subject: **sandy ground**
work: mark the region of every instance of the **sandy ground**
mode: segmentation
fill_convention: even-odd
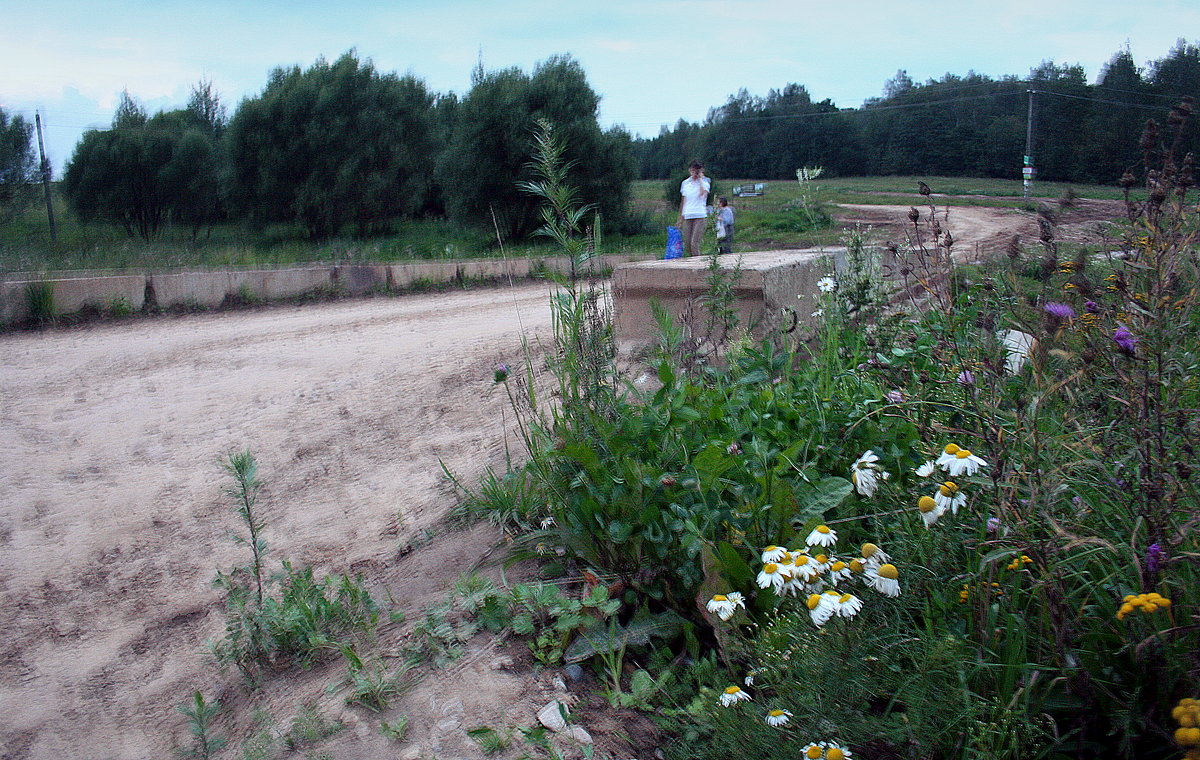
[[[517,287],[126,321],[71,330],[0,335],[0,630],[0,756],[7,758],[162,758],[187,732],[174,707],[196,688],[234,693],[237,675],[218,673],[204,646],[222,631],[224,614],[211,582],[216,572],[243,560],[243,551],[228,538],[236,525],[223,490],[229,483],[219,463],[228,452],[250,448],[260,461],[271,554],[342,573],[387,565],[391,581],[412,601],[438,595],[458,574],[444,570],[446,546],[415,560],[396,561],[397,549],[442,518],[455,501],[438,462],[472,482],[489,465],[504,467],[503,395],[491,379],[493,363],[519,359],[522,337],[547,337],[550,323],[547,286],[522,284]],[[454,695],[432,694],[425,711],[442,722],[472,706]],[[508,701],[530,685],[515,680],[477,691],[477,700]],[[490,668],[480,653],[463,667]],[[473,536],[477,552],[494,537]]]
[[[283,723],[303,704],[314,704],[348,726],[319,748],[329,758],[481,757],[464,730],[477,725],[524,725],[553,692],[552,676],[511,668],[504,643],[481,636],[458,665],[421,683],[383,718],[407,715],[413,724],[407,744],[389,743],[378,734],[378,718],[345,707],[342,695],[325,690],[339,676],[327,668],[272,679],[261,692],[247,693],[236,673],[220,673],[205,646],[223,631],[225,615],[211,582],[216,572],[245,560],[230,536],[237,524],[222,491],[229,483],[219,464],[227,453],[248,448],[256,454],[267,489],[263,496],[271,554],[337,572],[361,572],[411,620],[444,594],[469,559],[485,551],[496,539],[486,526],[426,539],[456,501],[439,462],[472,484],[488,465],[504,466],[506,396],[490,381],[493,363],[519,359],[522,338],[549,337],[548,288],[523,283],[516,287],[123,321],[68,330],[0,335],[0,630],[0,758],[164,758],[186,739],[186,724],[173,708],[198,688],[232,708],[223,731],[236,740],[255,731],[251,715],[264,709]],[[955,207],[948,221],[960,251],[999,251],[1014,232],[1036,240],[1036,223],[1029,212]],[[838,222],[872,224],[885,236],[903,239],[907,206],[844,206]],[[1085,205],[1064,217],[1064,232],[1120,214],[1118,206]],[[617,718],[612,734],[628,733],[631,722]],[[398,550],[415,540],[425,546],[409,554]]]

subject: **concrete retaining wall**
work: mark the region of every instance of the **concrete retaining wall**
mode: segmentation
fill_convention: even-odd
[[[731,278],[738,271],[733,290],[733,308],[737,312],[739,325],[752,327],[759,337],[776,330],[805,330],[813,325],[818,280],[844,266],[845,248],[822,248],[723,255],[717,258],[722,271]],[[646,261],[624,264],[614,270],[612,284],[615,329],[620,350],[625,354],[635,354],[658,341],[659,332],[650,304],[656,299],[682,326],[696,330],[706,316],[697,299],[709,291],[709,256],[659,261]]]
[[[46,273],[40,275],[28,273],[9,274],[0,284],[0,326],[23,323],[30,318],[28,291],[44,282],[53,292],[53,316],[67,315],[89,307],[109,312],[116,307],[137,311],[147,307],[169,308],[178,307],[216,308],[231,300],[276,300],[323,292],[357,296],[385,290],[401,290],[415,286],[464,281],[522,279],[543,271],[569,273],[570,263],[566,257],[550,257],[536,261],[524,258],[451,261],[429,261],[389,264],[347,264],[291,267],[275,269],[218,271],[197,271],[143,274],[92,272]],[[600,274],[637,256],[601,256],[589,262],[581,274]]]

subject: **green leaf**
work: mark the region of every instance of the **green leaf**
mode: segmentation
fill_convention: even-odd
[[[610,539],[616,544],[621,544],[626,542],[632,536],[632,527],[621,521],[615,520],[608,524],[608,531]]]
[[[571,643],[562,657],[566,663],[574,663],[586,660],[598,654],[612,652],[630,646],[646,645],[654,637],[669,639],[678,634],[682,629],[684,621],[678,614],[668,610],[657,614],[644,614],[637,616],[625,627],[618,626],[606,627],[578,635]]]
[[[820,521],[825,514],[834,510],[853,492],[853,484],[848,479],[834,476],[828,476],[821,479],[810,492],[798,497],[805,500],[800,504],[792,521],[794,527],[798,527],[813,521]]]

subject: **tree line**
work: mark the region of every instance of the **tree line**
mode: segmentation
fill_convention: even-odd
[[[711,109],[702,124],[681,120],[655,137],[634,143],[643,180],[678,176],[687,162],[699,156],[716,176],[769,179],[794,178],[798,166],[820,166],[833,176],[926,175],[1020,178],[1026,148],[1030,89],[1034,99],[1032,158],[1041,180],[1088,183],[1117,183],[1125,171],[1136,170],[1144,156],[1138,141],[1148,118],[1162,120],[1182,96],[1200,96],[1200,46],[1181,40],[1166,56],[1140,68],[1128,50],[1115,53],[1091,86],[1082,67],[1044,62],[1023,79],[1012,76],[995,79],[971,72],[917,84],[902,70],[886,83],[883,94],[856,109],[839,109],[830,99],[814,102],[804,86],[792,83],[759,98],[742,89],[721,106]],[[1179,155],[1200,149],[1200,126],[1193,119]]]
[[[169,225],[189,225],[195,232],[216,221],[235,220],[255,225],[292,224],[313,238],[382,233],[403,218],[437,216],[498,230],[509,239],[527,236],[540,225],[537,200],[519,190],[516,182],[529,178],[536,120],[549,120],[564,140],[572,179],[583,202],[595,204],[605,225],[619,229],[626,223],[628,186],[636,174],[631,137],[622,128],[600,129],[597,117],[599,100],[579,63],[568,56],[553,56],[527,73],[517,68],[489,71],[477,66],[465,96],[434,94],[421,79],[378,71],[351,51],[335,61],[273,70],[262,92],[241,102],[230,118],[209,82],[196,85],[186,108],[149,115],[127,92],[123,95],[110,129],[86,131],[65,168],[60,188],[80,220],[121,223],[130,234],[149,239]]]

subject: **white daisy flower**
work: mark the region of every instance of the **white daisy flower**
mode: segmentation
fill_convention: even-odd
[[[839,581],[848,580],[852,577],[851,567],[844,561],[840,560],[836,560],[831,563],[829,570],[829,581],[832,585],[836,585]]]
[[[825,276],[817,281],[816,286],[822,292],[831,292],[835,290],[837,286],[836,280],[831,276]]]
[[[796,579],[805,583],[812,583],[820,576],[821,572],[820,565],[816,559],[805,554],[800,554],[795,556],[794,561],[794,569],[793,574]]]
[[[937,466],[935,460],[928,460],[914,471],[920,477],[927,477],[933,474]]]
[[[824,760],[851,760],[853,754],[847,749],[842,747],[836,743],[832,742],[821,742],[824,749]]]
[[[825,747],[821,744],[811,743],[802,749],[802,756],[810,760],[819,760],[824,757]]]
[[[833,601],[825,594],[811,594],[808,598],[806,605],[808,607],[812,621],[817,627],[821,627],[831,619],[836,613],[836,596]]]
[[[766,723],[770,726],[775,727],[781,727],[787,725],[792,713],[783,709],[773,709],[768,712],[765,718]]]
[[[890,556],[874,543],[864,543],[859,550],[866,566],[873,566],[877,568],[890,560]]]
[[[740,701],[751,701],[751,696],[740,687],[735,685],[726,688],[719,699],[722,706],[727,707],[731,706]]]
[[[817,309],[810,314],[814,318],[819,318],[824,316],[824,309]]]
[[[869,498],[878,489],[879,481],[888,479],[889,474],[876,464],[879,458],[872,450],[868,450],[851,466],[851,479],[858,493]]]
[[[766,563],[763,568],[757,576],[756,582],[759,587],[764,589],[770,587],[779,592],[782,586],[787,579],[787,576],[780,572],[780,566],[776,563]]]
[[[918,507],[926,529],[935,524],[944,511],[938,504],[934,498],[926,495],[921,497],[918,501]]]
[[[837,533],[825,525],[818,525],[809,535],[806,540],[807,546],[831,546],[837,541]]]
[[[553,516],[549,516],[540,521],[540,526],[542,529],[546,529],[556,524]]]
[[[981,458],[974,455],[968,450],[960,448],[956,453],[954,459],[945,466],[951,477],[955,477],[970,476],[975,474],[982,468],[987,466],[987,462]]]
[[[765,548],[760,556],[763,563],[776,562],[790,554],[786,548],[772,545]]]
[[[733,591],[730,595],[718,594],[713,596],[706,605],[708,612],[715,614],[723,621],[728,621],[735,613],[738,606],[745,607],[744,600],[741,594]]]
[[[957,485],[951,481],[945,481],[938,489],[933,498],[944,513],[948,508],[952,513],[957,514],[958,509],[966,504],[966,495],[962,493]]]
[[[819,574],[823,574],[828,571],[832,563],[831,559],[828,555],[820,554],[813,558],[812,558],[817,570]]]
[[[885,595],[893,597],[900,596],[900,586],[898,580],[898,570],[893,564],[884,564],[873,570],[867,570],[867,582],[877,591]]]
[[[845,593],[838,596],[836,601],[837,605],[836,610],[838,616],[846,618],[854,617],[862,608],[863,602],[859,598],[849,593]]]
[[[947,468],[951,462],[955,460],[956,456],[961,448],[955,444],[951,443],[944,447],[943,452],[934,463],[939,467]]]

